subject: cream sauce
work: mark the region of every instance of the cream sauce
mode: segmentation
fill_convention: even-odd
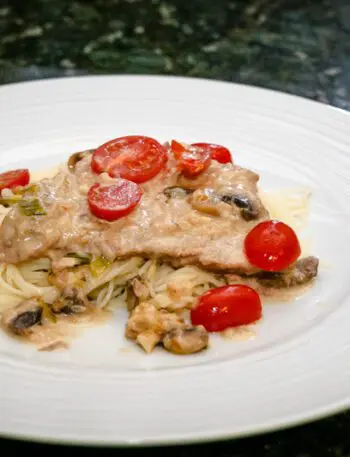
[[[170,158],[166,168],[153,179],[142,185],[143,195],[140,203],[130,215],[112,223],[98,219],[89,212],[86,194],[93,183],[112,183],[116,181],[105,174],[97,175],[91,172],[91,156],[87,156],[76,165],[75,173],[70,173],[67,168],[61,170],[53,177],[39,180],[39,198],[48,215],[30,217],[22,215],[19,208],[15,207],[7,214],[0,228],[0,260],[10,263],[14,263],[48,254],[59,256],[69,252],[86,252],[104,256],[110,259],[124,258],[140,254],[149,257],[156,257],[177,261],[181,264],[194,263],[206,268],[244,272],[255,271],[245,258],[243,251],[243,241],[246,234],[256,222],[269,216],[258,196],[257,187],[258,175],[249,170],[230,164],[220,164],[214,161],[206,172],[195,180],[187,180],[177,173],[174,161]],[[259,219],[247,223],[241,216],[240,209],[235,206],[221,203],[225,210],[217,217],[194,210],[188,199],[167,198],[163,193],[164,188],[180,184],[186,187],[207,187],[221,193],[245,194],[259,209]]]
[[[72,341],[80,335],[86,328],[104,324],[111,317],[111,313],[105,310],[94,309],[91,313],[80,315],[55,315],[55,322],[51,322],[46,319],[39,325],[32,327],[32,331],[25,337],[15,336],[11,333],[11,336],[16,338],[36,345],[40,351],[51,351],[59,349],[68,349]]]

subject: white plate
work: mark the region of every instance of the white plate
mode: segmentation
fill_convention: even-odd
[[[175,138],[190,142],[211,141],[226,145],[232,149],[236,163],[257,170],[261,175],[261,189],[307,185],[313,190],[309,232],[312,236],[312,252],[321,258],[320,275],[314,288],[302,298],[291,303],[265,306],[263,322],[257,327],[257,337],[252,341],[229,342],[214,337],[212,348],[204,353],[188,357],[177,357],[160,351],[147,356],[123,340],[124,313],[121,309],[113,322],[86,331],[67,352],[44,353],[0,335],[0,434],[43,440],[126,445],[189,442],[252,434],[310,420],[350,406],[350,305],[349,294],[350,130],[349,113],[291,96],[234,84],[181,78],[112,76],[108,77],[88,77],[19,84],[0,87],[0,116],[1,120],[0,153],[2,170],[18,167],[45,168],[65,159],[74,150],[96,146],[108,139],[127,134],[145,134],[163,140]]]

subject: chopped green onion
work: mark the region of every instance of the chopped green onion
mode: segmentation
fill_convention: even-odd
[[[42,301],[43,317],[50,321],[54,323],[56,323],[56,317],[50,307],[46,303]]]
[[[19,202],[19,206],[21,211],[23,215],[28,216],[36,216],[45,215],[47,214],[43,207],[41,205],[38,199],[34,199],[32,200],[22,200]]]
[[[100,292],[105,286],[105,284],[102,284],[88,293],[88,298],[91,300],[96,300]]]
[[[98,277],[102,275],[106,269],[110,266],[112,262],[102,256],[100,256],[93,260],[90,264],[90,268],[91,272],[94,277]]]
[[[66,257],[73,258],[79,260],[79,264],[77,265],[83,265],[90,264],[91,260],[91,256],[90,254],[78,253],[71,252],[66,255]]]
[[[19,195],[27,195],[27,194],[31,195],[35,195],[38,191],[39,190],[39,186],[36,184],[32,184],[25,187],[19,187],[13,190],[14,194]]]
[[[12,197],[4,198],[0,198],[0,204],[5,207],[7,207],[12,206],[16,204],[20,201],[22,197],[19,195],[13,195]]]

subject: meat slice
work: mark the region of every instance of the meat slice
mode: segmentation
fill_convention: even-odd
[[[220,271],[229,271],[248,274],[256,271],[248,262],[243,252],[244,235],[258,222],[269,217],[259,197],[257,189],[258,175],[251,171],[231,164],[223,164],[213,161],[208,170],[196,179],[189,180],[179,175],[171,158],[166,169],[155,178],[143,184],[143,194],[141,202],[131,214],[112,223],[97,219],[90,214],[87,203],[87,193],[90,186],[96,182],[110,182],[111,178],[105,174],[97,175],[90,170],[91,154],[80,155],[73,168],[60,171],[54,178],[41,180],[36,197],[45,211],[46,215],[30,216],[23,214],[19,207],[11,209],[0,227],[0,261],[14,263],[46,255],[55,256],[75,252],[102,255],[110,260],[140,255],[168,260],[176,265],[193,264]],[[176,192],[167,190],[177,188]]]

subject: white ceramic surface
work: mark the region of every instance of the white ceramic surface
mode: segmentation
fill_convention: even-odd
[[[93,147],[112,138],[129,134],[143,134],[163,140],[174,138],[189,142],[208,141],[224,144],[232,150],[235,162],[255,170],[261,174],[260,187],[266,189],[305,185],[313,190],[310,219],[307,231],[312,237],[312,252],[321,259],[320,275],[314,288],[303,297],[290,303],[265,305],[263,322],[256,327],[257,338],[248,341],[230,342],[214,336],[211,349],[195,356],[179,357],[160,351],[148,356],[124,340],[123,331],[126,314],[119,309],[114,319],[103,326],[87,329],[68,352],[44,353],[0,335],[0,434],[50,441],[127,445],[172,443],[198,441],[251,434],[286,426],[326,415],[350,405],[350,288],[348,260],[350,256],[349,227],[350,199],[350,118],[348,113],[299,98],[241,85],[183,78],[111,76],[107,77],[86,77],[19,84],[0,87],[0,170],[26,166],[33,169],[46,168],[64,160],[74,150]]]

